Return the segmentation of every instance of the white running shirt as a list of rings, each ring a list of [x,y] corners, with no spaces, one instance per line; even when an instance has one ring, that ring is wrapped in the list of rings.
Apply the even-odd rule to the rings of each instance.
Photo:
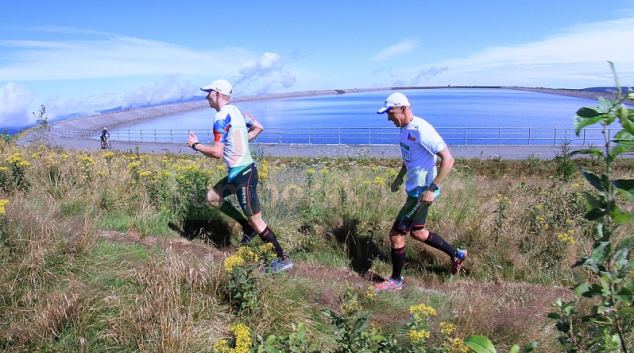
[[[412,121],[406,126],[401,128],[400,145],[403,159],[407,172],[406,190],[409,194],[419,187],[427,187],[432,183],[437,173],[436,166],[436,154],[445,149],[447,145],[431,124],[418,117],[414,117]]]
[[[213,124],[214,140],[225,144],[223,154],[223,158],[228,168],[244,167],[254,162],[249,149],[248,130],[253,124],[254,120],[249,114],[230,104],[225,104],[215,115]]]

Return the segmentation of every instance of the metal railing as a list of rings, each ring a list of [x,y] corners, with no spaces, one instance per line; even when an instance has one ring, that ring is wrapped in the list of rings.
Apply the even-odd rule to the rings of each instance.
[[[570,141],[571,145],[593,145],[603,144],[604,140],[602,128],[584,128],[578,137],[572,128],[535,127],[438,127],[437,130],[448,145],[559,145],[563,141]],[[391,145],[398,144],[400,130],[395,128],[345,128],[268,128],[258,136],[255,142],[278,144],[335,144],[358,145]],[[111,129],[109,138],[114,141],[182,143],[186,140],[190,130],[184,129]],[[101,131],[62,129],[51,127],[51,132],[59,136],[82,139],[99,139]],[[193,131],[202,143],[210,143],[214,141],[213,129],[199,129]],[[608,130],[608,136],[612,138],[612,131]]]

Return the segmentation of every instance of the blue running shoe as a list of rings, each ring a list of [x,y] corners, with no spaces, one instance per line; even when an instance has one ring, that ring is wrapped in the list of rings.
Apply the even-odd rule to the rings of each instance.
[[[289,270],[293,268],[293,264],[289,256],[285,255],[284,257],[273,260],[270,265],[269,268],[271,272],[278,272],[285,271]]]
[[[462,263],[466,260],[467,256],[467,250],[459,250],[456,252],[456,256],[452,259],[452,267],[451,271],[453,275],[458,274],[462,266]]]
[[[375,291],[394,291],[401,290],[402,288],[402,278],[398,281],[392,278],[389,278],[389,279],[381,283],[375,284],[374,287]]]

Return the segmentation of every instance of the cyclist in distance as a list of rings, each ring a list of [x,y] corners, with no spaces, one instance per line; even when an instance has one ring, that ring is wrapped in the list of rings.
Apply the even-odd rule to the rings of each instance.
[[[110,135],[108,131],[107,127],[104,127],[101,133],[101,148],[108,148],[108,142]]]

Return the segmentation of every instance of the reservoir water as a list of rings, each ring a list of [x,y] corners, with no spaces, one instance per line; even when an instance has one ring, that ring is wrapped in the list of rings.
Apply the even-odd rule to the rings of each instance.
[[[542,133],[546,142],[570,136],[570,132],[561,133],[571,129],[576,111],[582,107],[598,105],[596,100],[542,93],[508,89],[464,88],[446,89],[421,89],[401,90],[410,100],[414,114],[430,122],[449,143],[490,144],[521,144],[527,133],[534,139]],[[244,102],[235,103],[263,124],[265,132],[258,138],[258,142],[311,143],[393,143],[399,131],[387,119],[386,114],[376,114],[388,95],[395,91],[368,92]],[[152,131],[164,131],[157,140],[166,140],[164,130],[191,130],[198,134],[210,134],[215,110],[204,108],[118,126],[111,132],[143,130],[148,139]],[[553,136],[553,130],[557,135],[556,129],[560,130],[561,136]],[[538,137],[535,144],[539,144]]]

